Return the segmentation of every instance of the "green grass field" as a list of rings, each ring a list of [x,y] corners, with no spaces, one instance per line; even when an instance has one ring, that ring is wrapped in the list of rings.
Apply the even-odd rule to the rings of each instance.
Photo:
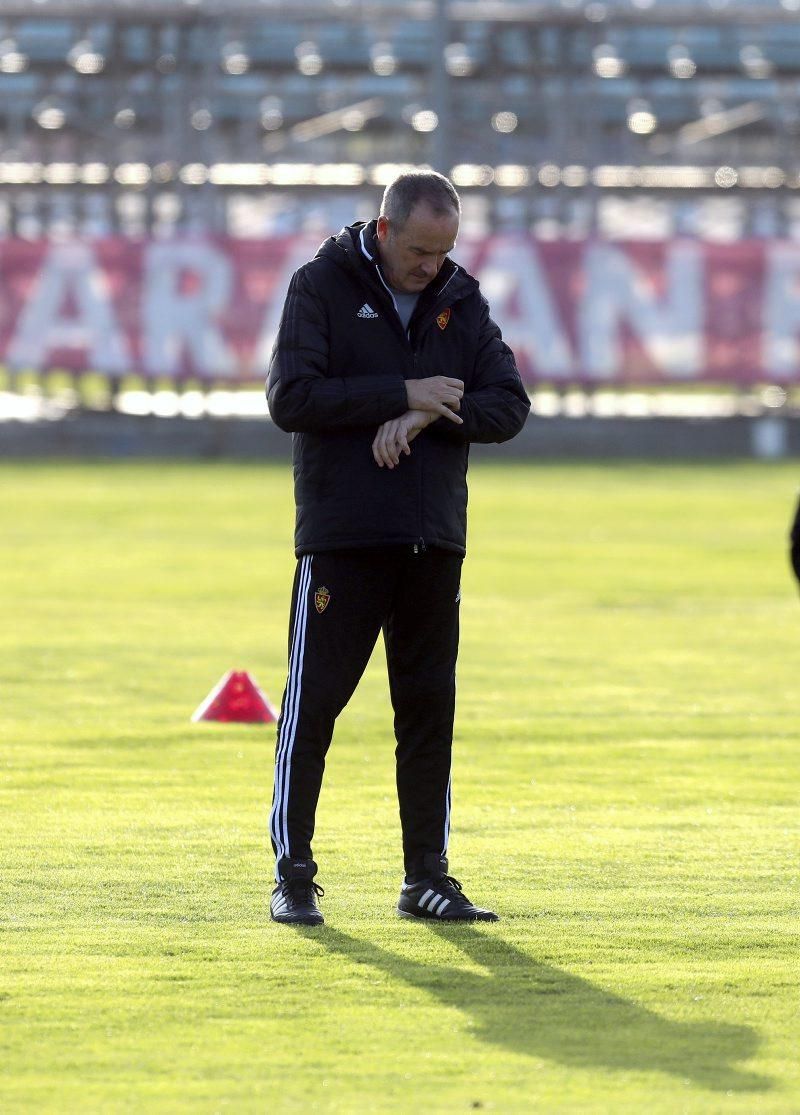
[[[272,727],[191,725],[189,715],[227,668],[249,668],[277,705],[284,681],[293,517],[288,466],[57,464],[0,467],[0,677],[0,861],[1,871],[0,1110],[39,1112],[796,1112],[800,1109],[798,915],[798,684],[800,601],[787,567],[785,539],[798,475],[793,465],[472,467],[470,556],[465,564],[451,868],[470,896],[501,911],[498,925],[440,927],[406,922],[393,915],[401,875],[388,694],[380,647],[339,728],[329,760],[315,843],[327,922],[324,929],[292,931],[267,919],[272,867],[266,832],[274,735]]]

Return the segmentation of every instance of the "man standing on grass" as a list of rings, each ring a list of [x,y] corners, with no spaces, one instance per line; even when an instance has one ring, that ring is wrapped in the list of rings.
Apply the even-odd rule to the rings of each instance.
[[[461,571],[466,539],[467,467],[470,442],[504,442],[522,430],[530,405],[514,362],[474,278],[449,259],[459,228],[460,200],[451,182],[436,172],[403,174],[386,189],[378,219],[348,227],[327,241],[291,281],[270,366],[267,391],[270,413],[279,428],[293,432],[297,566],[292,597],[288,676],[279,723],[270,834],[277,862],[270,916],[279,923],[322,924],[311,843],[326,754],[337,718],[355,690],[382,629],[385,642],[396,740],[397,780],[405,870],[398,908],[400,915],[445,920],[497,920],[493,912],[473,906],[448,870],[452,746]]]

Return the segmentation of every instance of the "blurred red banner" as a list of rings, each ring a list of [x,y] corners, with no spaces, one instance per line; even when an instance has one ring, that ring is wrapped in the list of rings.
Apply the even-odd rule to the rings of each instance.
[[[527,382],[633,385],[712,381],[731,384],[800,382],[800,244],[770,240],[719,244],[680,239],[665,242],[539,241],[521,234],[501,234],[479,239],[461,238],[453,257],[477,276]],[[113,375],[136,373],[146,377],[263,382],[288,282],[294,270],[314,254],[319,241],[308,237],[250,240],[217,237],[137,241],[120,238],[59,242],[0,241],[0,271],[4,296],[0,303],[0,361],[13,368],[96,370]],[[362,298],[353,287],[353,329]]]

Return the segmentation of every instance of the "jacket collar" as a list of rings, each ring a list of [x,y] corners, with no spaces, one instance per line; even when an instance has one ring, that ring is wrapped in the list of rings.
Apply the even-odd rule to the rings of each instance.
[[[374,271],[382,285],[391,293],[380,268],[379,254],[376,235],[377,221],[373,220],[367,224],[351,226],[358,251],[362,259],[370,269]],[[437,301],[446,293],[454,292],[459,284],[452,282],[459,277],[475,282],[468,274],[447,256],[435,278],[420,294],[427,300]]]

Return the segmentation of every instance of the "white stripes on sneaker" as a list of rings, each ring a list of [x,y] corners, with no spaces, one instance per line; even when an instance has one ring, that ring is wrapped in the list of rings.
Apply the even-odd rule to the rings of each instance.
[[[312,555],[304,555],[301,559],[292,643],[289,665],[289,673],[277,749],[275,769],[274,798],[269,821],[270,833],[277,850],[277,860],[289,855],[288,810],[292,752],[294,744],[299,714],[308,608],[308,599],[311,576]]]
[[[423,893],[418,902],[418,907],[425,909],[431,914],[439,917],[450,903],[450,899],[430,888]]]

